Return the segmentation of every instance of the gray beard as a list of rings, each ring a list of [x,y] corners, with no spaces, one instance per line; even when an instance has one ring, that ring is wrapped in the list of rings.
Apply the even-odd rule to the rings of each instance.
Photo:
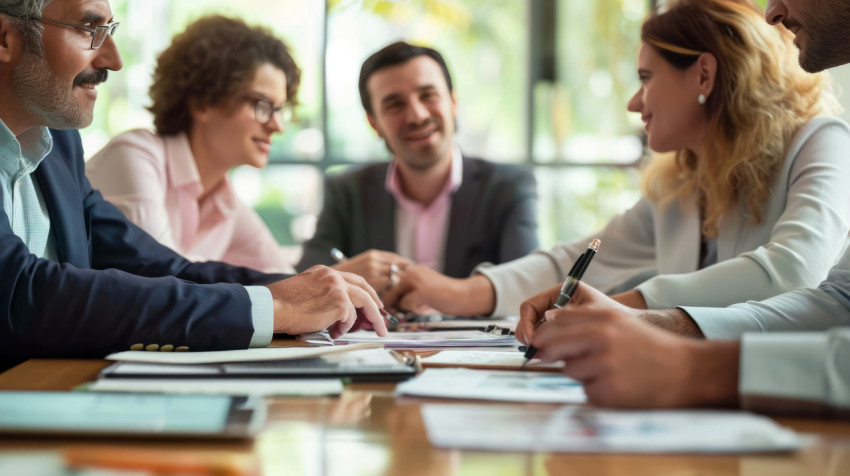
[[[73,89],[67,89],[48,67],[44,58],[28,53],[24,53],[18,66],[13,72],[11,93],[24,110],[39,120],[40,125],[57,129],[79,129],[87,127],[92,121],[93,112],[80,107],[76,102],[73,96]]]

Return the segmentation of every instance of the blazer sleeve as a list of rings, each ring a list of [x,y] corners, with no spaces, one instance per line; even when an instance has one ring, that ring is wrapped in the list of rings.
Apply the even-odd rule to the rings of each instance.
[[[753,250],[695,272],[673,275],[660,275],[645,282],[637,287],[651,308],[669,307],[677,305],[706,306],[725,306],[753,299],[761,300],[795,289],[815,286],[824,279],[843,251],[850,228],[850,172],[846,151],[850,150],[850,131],[844,122],[832,121],[814,131],[800,148],[788,175],[787,197],[784,210],[773,227],[767,243]]]
[[[300,272],[316,265],[324,265],[328,266],[336,264],[329,251],[335,247],[340,249],[344,254],[351,255],[345,244],[349,242],[347,235],[349,228],[350,217],[346,211],[345,182],[347,175],[327,175],[324,182],[323,206],[318,219],[314,236],[304,244],[302,257],[295,269]]]
[[[747,332],[762,332],[823,331],[839,326],[850,326],[850,251],[846,251],[836,266],[831,269],[827,278],[816,288],[800,289],[778,295],[762,301],[752,301],[738,304],[725,308],[697,307],[682,307],[698,325],[705,336],[711,339],[739,339]]]
[[[248,347],[253,331],[250,297],[242,284],[265,284],[285,277],[217,263],[191,263],[158,242],[127,220],[117,208],[102,199],[100,193],[92,189],[85,177],[79,134],[55,134],[54,148],[65,148],[65,155],[45,158],[57,162],[40,166],[56,167],[64,182],[61,199],[76,203],[68,207],[83,210],[71,218],[85,223],[67,224],[68,217],[51,217],[52,226],[85,227],[91,267],[83,266],[87,259],[75,259],[76,265],[37,258],[12,231],[6,214],[0,211],[0,307],[0,355],[20,357],[95,357],[129,348],[133,343],[186,346],[193,350],[219,350]]]
[[[514,192],[505,208],[499,251],[499,263],[505,263],[525,256],[539,246],[537,230],[537,195],[536,180],[531,170],[522,167],[512,181]]]
[[[517,315],[521,303],[528,298],[553,286],[564,280],[572,265],[593,238],[600,238],[603,243],[582,281],[605,291],[635,276],[655,270],[654,208],[645,196],[634,206],[623,214],[615,217],[599,233],[568,244],[559,244],[547,251],[539,250],[525,257],[495,267],[480,267],[476,269],[493,283],[496,295],[496,303],[493,316]]]

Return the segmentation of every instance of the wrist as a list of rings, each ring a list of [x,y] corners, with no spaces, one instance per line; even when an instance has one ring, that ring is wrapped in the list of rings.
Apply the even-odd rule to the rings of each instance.
[[[688,340],[687,366],[691,370],[683,386],[686,392],[685,401],[686,405],[701,406],[737,406],[739,401],[738,394],[738,388],[740,353],[740,341],[706,341]]]
[[[459,289],[466,288],[462,295],[457,297],[462,301],[467,303],[464,315],[477,315],[488,316],[492,314],[495,308],[496,302],[495,290],[492,284],[488,278],[481,274],[477,274],[471,277],[461,280],[460,286],[454,288]],[[463,281],[466,282],[464,287]]]

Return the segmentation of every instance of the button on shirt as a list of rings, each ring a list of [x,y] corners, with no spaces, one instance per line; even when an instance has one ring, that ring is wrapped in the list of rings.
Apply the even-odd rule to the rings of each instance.
[[[430,205],[425,206],[404,196],[397,167],[397,159],[393,160],[388,169],[385,188],[393,195],[396,202],[396,252],[402,256],[443,273],[446,242],[453,194],[462,184],[463,169],[462,157],[458,147],[453,147],[452,152],[452,159],[450,176],[437,198]]]
[[[51,236],[49,215],[36,179],[32,174],[52,148],[52,138],[46,128],[31,128],[17,137],[0,120],[0,187],[3,209],[7,216],[14,234],[21,238],[31,253],[39,257],[55,261],[57,259],[55,245]]]

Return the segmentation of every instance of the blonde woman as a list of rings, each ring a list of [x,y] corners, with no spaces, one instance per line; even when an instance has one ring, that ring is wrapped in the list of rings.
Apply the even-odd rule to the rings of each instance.
[[[602,239],[602,245],[583,281],[608,293],[627,282],[636,287],[613,297],[622,303],[637,308],[671,307],[676,305],[717,306],[770,297],[798,287],[813,286],[823,279],[844,248],[850,222],[850,127],[832,115],[838,108],[823,76],[806,74],[797,64],[796,51],[787,30],[765,24],[758,9],[750,2],[731,0],[683,0],[669,2],[644,23],[638,63],[641,86],[628,105],[629,111],[642,114],[651,150],[669,155],[654,159],[644,174],[644,195],[635,205],[592,236],[498,266],[480,269],[470,278],[454,280],[415,266],[407,271],[398,287],[383,297],[384,304],[405,308],[428,306],[452,315],[515,315],[524,300],[561,282],[593,236]],[[519,336],[531,335],[532,322],[520,322]]]

